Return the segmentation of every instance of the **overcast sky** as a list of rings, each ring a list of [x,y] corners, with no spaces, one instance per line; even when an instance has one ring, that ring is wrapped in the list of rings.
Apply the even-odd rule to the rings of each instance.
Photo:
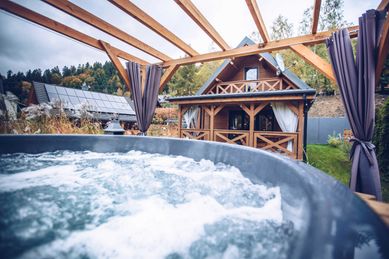
[[[0,10],[0,73],[5,74],[8,70],[25,72],[29,69],[41,68],[42,70],[56,66],[63,67],[88,62],[92,63],[96,61],[103,62],[109,59],[104,52],[88,46]],[[217,30],[230,46],[234,47],[241,41],[243,37],[252,33],[256,28],[244,0],[192,0],[197,7]],[[134,3],[182,39],[200,53],[208,52],[212,48],[218,49],[212,41],[178,6],[173,0],[133,0]],[[184,53],[174,46],[105,0],[71,0],[76,4],[125,31],[131,35],[174,58],[183,57]],[[40,1],[18,0],[16,2],[33,10],[92,36],[109,42],[113,45],[149,62],[157,62],[158,60],[90,26]],[[276,16],[281,14],[294,24],[296,32],[304,10],[313,4],[314,0],[257,0],[265,23],[269,32],[272,23]],[[366,10],[378,7],[380,0],[345,0],[345,19],[353,24],[357,24],[359,16]]]

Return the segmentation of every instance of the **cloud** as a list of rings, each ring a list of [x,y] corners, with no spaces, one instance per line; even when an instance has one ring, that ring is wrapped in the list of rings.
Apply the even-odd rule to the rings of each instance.
[[[1,11],[0,16],[0,73],[4,74],[7,70],[18,71],[25,71],[29,69],[39,68],[43,70],[57,65],[61,67],[96,61],[103,62],[109,59],[105,53],[17,17]],[[235,47],[243,37],[257,30],[245,2],[240,0],[231,1],[221,0],[191,0],[195,4],[231,47]],[[196,25],[174,1],[148,0],[133,0],[134,3],[182,39],[200,53],[208,52],[212,45],[217,47],[207,35]],[[133,36],[174,58],[182,57],[185,53],[107,1],[94,1],[72,0],[75,4],[104,19]],[[94,28],[40,1],[17,0],[16,2],[33,10],[92,36],[109,42],[113,45],[149,62],[157,62],[158,60],[125,43]],[[301,19],[304,10],[314,3],[310,0],[296,0],[292,1],[282,0],[257,0],[267,28],[270,33],[272,22],[277,15],[281,14],[287,17],[296,30]],[[346,0],[345,5],[345,17],[349,22],[357,23],[357,19],[364,11],[378,6],[379,0],[370,1],[358,0]]]

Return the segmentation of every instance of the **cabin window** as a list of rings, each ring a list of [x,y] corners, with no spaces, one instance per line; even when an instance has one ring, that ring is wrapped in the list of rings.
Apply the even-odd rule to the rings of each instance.
[[[258,72],[258,68],[256,67],[247,67],[245,68],[245,72],[244,76],[245,76],[244,80],[258,80],[259,76]]]
[[[244,76],[245,76],[244,80],[257,80],[259,79],[258,68],[256,67],[246,67]],[[256,85],[256,83],[254,82],[250,82],[246,87],[245,91],[248,92],[252,91],[252,89],[255,89]]]
[[[249,128],[249,116],[242,110],[238,110],[240,111],[230,111],[229,114],[229,129],[232,130],[248,130]]]
[[[261,112],[256,115],[255,120],[254,130],[257,131],[280,131],[280,128],[278,124],[273,111],[271,107],[268,104]]]

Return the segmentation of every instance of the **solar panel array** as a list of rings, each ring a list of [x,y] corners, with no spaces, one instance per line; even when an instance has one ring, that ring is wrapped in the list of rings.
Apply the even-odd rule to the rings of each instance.
[[[127,101],[124,96],[119,96],[75,89],[45,84],[45,88],[47,92],[50,102],[61,101],[65,109],[76,109],[83,104],[87,105],[87,110],[94,112],[114,113],[121,114],[131,115],[135,115],[135,113]]]

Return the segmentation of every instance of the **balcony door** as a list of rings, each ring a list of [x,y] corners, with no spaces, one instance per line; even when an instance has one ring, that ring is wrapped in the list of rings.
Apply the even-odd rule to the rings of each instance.
[[[259,74],[258,67],[245,67],[244,72],[244,80],[258,80],[259,78]],[[256,83],[252,82],[254,83],[249,83],[247,88],[246,91],[246,92],[250,92],[254,87],[255,89]]]

